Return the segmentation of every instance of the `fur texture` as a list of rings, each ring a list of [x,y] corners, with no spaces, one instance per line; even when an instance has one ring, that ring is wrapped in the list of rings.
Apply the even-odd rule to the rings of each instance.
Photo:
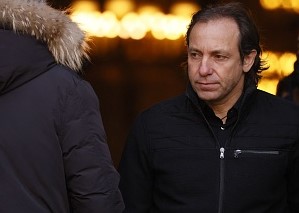
[[[64,11],[57,10],[49,6],[46,1],[42,0],[0,0],[0,24],[4,27],[2,28],[8,27],[14,30],[15,32],[27,34],[33,36],[37,39],[46,42],[50,51],[58,63],[65,65],[76,71],[81,70],[83,61],[84,58],[88,58],[87,52],[89,48],[87,42],[86,34],[79,28],[77,24],[71,21],[71,20]]]

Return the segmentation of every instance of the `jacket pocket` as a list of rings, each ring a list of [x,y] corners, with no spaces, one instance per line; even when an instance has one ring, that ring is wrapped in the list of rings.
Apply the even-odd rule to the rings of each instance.
[[[238,158],[243,156],[246,155],[246,156],[249,155],[253,155],[258,157],[259,156],[265,156],[265,158],[268,154],[270,156],[279,155],[280,153],[280,151],[274,150],[256,150],[236,149],[238,150],[234,150],[234,158]]]

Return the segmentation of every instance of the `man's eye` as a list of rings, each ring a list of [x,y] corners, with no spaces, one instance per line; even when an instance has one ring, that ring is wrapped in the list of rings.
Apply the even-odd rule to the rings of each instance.
[[[189,55],[193,58],[199,58],[200,57],[198,53],[196,52],[190,52]]]
[[[215,55],[215,58],[218,60],[223,60],[227,58],[226,56],[222,55]]]

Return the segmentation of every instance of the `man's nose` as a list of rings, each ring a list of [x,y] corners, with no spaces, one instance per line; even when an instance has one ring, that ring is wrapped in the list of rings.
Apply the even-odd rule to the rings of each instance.
[[[212,71],[210,59],[206,57],[203,57],[203,58],[199,64],[198,71],[201,76],[206,76],[211,74],[212,72],[210,71]]]

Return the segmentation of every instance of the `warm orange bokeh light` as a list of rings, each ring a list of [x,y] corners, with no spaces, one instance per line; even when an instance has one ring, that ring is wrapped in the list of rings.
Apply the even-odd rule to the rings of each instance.
[[[143,39],[149,32],[154,39],[161,40],[165,39],[174,41],[181,39],[185,34],[192,14],[201,8],[194,4],[183,2],[174,4],[170,9],[171,14],[163,14],[158,6],[148,4],[141,5],[137,10],[131,0],[110,0],[106,3],[104,12],[100,13],[99,6],[95,1],[87,0],[80,0],[73,3],[73,12],[70,17],[79,24],[79,26],[92,36],[112,38],[119,37],[123,39],[131,38],[137,40]],[[296,60],[296,54],[288,52],[282,53],[267,51],[263,54],[262,58],[267,61],[270,68],[263,73],[263,78],[259,84],[259,88],[275,95],[277,82],[285,76],[289,75],[293,70],[293,65]],[[259,0],[263,7],[269,9],[275,9],[284,5],[285,7],[294,6],[299,7],[299,0]],[[134,12],[134,7],[137,11]]]

